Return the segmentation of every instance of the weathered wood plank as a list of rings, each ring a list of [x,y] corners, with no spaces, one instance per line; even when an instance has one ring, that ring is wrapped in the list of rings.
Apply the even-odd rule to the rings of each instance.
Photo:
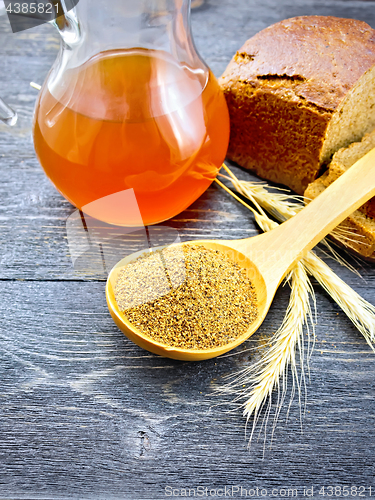
[[[373,354],[346,319],[339,315],[333,324],[329,300],[319,296],[317,343],[311,362],[311,382],[308,386],[307,411],[301,436],[297,403],[293,404],[287,425],[284,410],[276,430],[273,449],[267,451],[263,462],[263,441],[254,441],[251,453],[246,451],[243,422],[239,410],[229,415],[222,406],[214,406],[213,387],[224,385],[224,376],[246,366],[253,358],[248,348],[257,346],[262,336],[258,335],[236,350],[236,354],[201,363],[182,363],[153,356],[135,346],[117,330],[107,312],[104,300],[104,284],[63,282],[47,283],[8,282],[0,284],[2,326],[0,340],[1,356],[0,371],[1,389],[0,470],[1,498],[164,498],[164,488],[168,485],[178,488],[204,486],[215,488],[230,485],[271,487],[342,484],[372,485],[373,477],[374,432],[373,417],[375,411]],[[278,324],[287,299],[282,290],[262,330],[269,333]]]

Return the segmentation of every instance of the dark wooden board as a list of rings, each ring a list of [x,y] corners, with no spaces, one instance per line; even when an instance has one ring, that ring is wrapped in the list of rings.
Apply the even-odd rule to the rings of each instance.
[[[287,425],[284,411],[277,427],[272,450],[267,450],[263,461],[263,441],[254,442],[250,454],[246,449],[244,426],[239,410],[229,415],[226,407],[216,406],[212,388],[223,383],[223,377],[248,364],[252,356],[246,349],[257,345],[260,336],[255,337],[236,351],[236,355],[200,363],[183,363],[156,357],[133,345],[113,325],[104,303],[104,283],[44,282],[3,282],[1,286],[2,307],[1,360],[1,415],[0,464],[1,498],[163,498],[164,487],[170,485],[176,488],[204,486],[216,488],[226,485],[260,486],[265,488],[300,487],[311,485],[372,485],[374,469],[374,384],[375,368],[373,355],[356,332],[325,296],[318,294],[319,322],[316,347],[311,364],[311,378],[302,435],[300,431],[298,404],[294,403]],[[280,293],[262,331],[269,332],[277,325],[288,297]]]
[[[230,355],[200,363],[184,363],[156,357],[135,346],[118,331],[107,312],[104,294],[104,274],[87,276],[73,272],[66,235],[66,219],[75,211],[52,187],[37,164],[31,138],[31,122],[36,93],[29,85],[30,81],[42,82],[58,51],[58,38],[50,25],[13,35],[5,19],[0,17],[0,95],[19,111],[20,121],[13,130],[0,125],[0,308],[2,320],[0,324],[0,499],[166,499],[165,488],[221,488],[239,485],[245,488],[267,488],[269,497],[272,488],[297,488],[302,499],[304,487],[315,486],[315,498],[320,498],[318,486],[371,486],[375,495],[374,466],[374,377],[375,373],[374,354],[345,316],[315,283],[318,312],[317,339],[307,391],[306,411],[301,432],[298,404],[295,399],[287,423],[285,407],[276,429],[272,449],[266,448],[264,459],[262,437],[247,451],[241,409],[218,405],[212,389],[224,385],[225,377],[249,365],[258,355],[256,350],[280,323],[288,301],[288,286],[280,289],[270,313],[259,333]],[[234,53],[248,37],[275,21],[296,15],[319,14],[359,18],[375,26],[374,2],[345,0],[308,1],[296,0],[210,0],[191,14],[197,47],[218,76]],[[177,229],[183,240],[205,237],[237,238],[257,233],[249,212],[214,185],[188,210],[166,224]],[[358,265],[364,280],[331,261],[336,273],[368,300],[374,304],[375,268],[367,264]],[[251,175],[237,168],[238,175],[249,180]]]

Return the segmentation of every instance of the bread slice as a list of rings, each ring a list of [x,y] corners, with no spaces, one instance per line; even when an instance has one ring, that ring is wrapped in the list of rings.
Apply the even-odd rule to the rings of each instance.
[[[370,151],[371,149],[375,148],[375,129],[370,133],[365,135],[361,142],[352,143],[349,147],[340,149],[339,151],[335,153],[329,166],[328,174],[325,178],[324,182],[325,188],[329,185],[353,165],[357,161]],[[375,198],[372,198],[359,209],[362,213],[374,219],[375,219]]]
[[[361,255],[368,258],[375,259],[375,198],[372,198],[344,221],[339,227],[342,231],[349,232],[348,236],[349,240],[344,244]],[[305,198],[309,200],[313,199],[323,191],[358,160],[375,147],[375,130],[371,133],[366,135],[361,142],[353,143],[349,147],[340,149],[334,155],[327,171],[323,175],[308,186],[305,192]]]
[[[375,30],[362,21],[320,16],[302,16],[283,21],[265,29],[246,42],[233,58],[220,80],[228,104],[231,121],[231,134],[228,157],[242,166],[254,171],[263,178],[289,186],[299,194],[303,194],[308,184],[315,180],[321,172],[322,167],[338,149],[360,139],[375,127]]]

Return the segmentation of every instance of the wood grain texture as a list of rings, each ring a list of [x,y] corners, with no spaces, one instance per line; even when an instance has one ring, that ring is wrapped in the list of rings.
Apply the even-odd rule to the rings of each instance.
[[[34,154],[30,132],[36,92],[28,86],[30,81],[42,82],[58,51],[58,39],[50,25],[13,35],[5,19],[0,17],[0,95],[19,112],[20,120],[13,130],[0,125],[0,315],[0,499],[166,499],[164,487],[185,488],[202,486],[214,489],[240,484],[245,488],[295,488],[344,485],[374,487],[375,430],[374,355],[355,328],[315,283],[318,312],[317,341],[312,359],[306,411],[301,435],[298,405],[293,403],[287,424],[285,408],[276,429],[272,450],[267,449],[263,460],[263,440],[254,441],[251,451],[247,451],[241,410],[218,405],[211,389],[224,384],[224,377],[248,365],[259,356],[257,348],[279,325],[288,301],[288,287],[281,288],[260,332],[230,355],[199,363],[185,363],[155,357],[132,344],[116,329],[105,306],[103,274],[87,276],[73,271],[66,235],[66,219],[75,211],[52,187],[40,168]],[[191,14],[197,47],[218,76],[246,38],[270,24],[294,15],[317,14],[359,18],[375,27],[375,11],[370,0],[210,0]],[[249,212],[214,185],[198,202],[166,225],[177,229],[183,240],[203,238],[239,238],[257,233]],[[364,297],[374,304],[375,269],[367,264],[359,265],[364,280],[330,261],[337,273]],[[238,175],[249,180],[252,175],[237,169]]]

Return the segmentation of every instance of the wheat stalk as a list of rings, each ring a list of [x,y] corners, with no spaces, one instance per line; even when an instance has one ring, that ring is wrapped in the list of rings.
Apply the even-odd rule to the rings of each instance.
[[[256,425],[258,421],[260,409],[268,402],[268,408],[266,414],[267,421],[272,403],[272,396],[274,389],[278,389],[277,409],[274,420],[274,429],[281,409],[284,402],[287,389],[288,372],[290,366],[292,377],[292,392],[290,402],[294,398],[296,385],[298,389],[300,407],[301,409],[301,384],[299,380],[296,359],[297,349],[299,353],[301,372],[301,379],[304,384],[304,346],[303,331],[309,317],[312,318],[309,296],[314,294],[310,281],[302,264],[298,263],[290,274],[291,288],[290,300],[283,323],[276,333],[268,351],[261,361],[261,365],[257,366],[254,371],[250,370],[246,381],[241,382],[251,384],[250,392],[246,396],[247,400],[244,409],[244,416],[248,422],[251,416],[254,416],[252,430],[249,441],[251,442]]]
[[[290,191],[286,189],[273,187],[275,191],[269,191],[265,182],[240,181],[225,164],[221,165],[230,177],[220,174],[220,176],[229,180],[238,192],[256,204],[263,208],[281,222],[282,222],[296,215],[304,206],[304,197],[296,195],[291,196]],[[352,238],[353,232],[341,225],[333,229],[332,233],[339,242],[345,245],[345,242],[356,241]],[[332,246],[327,243],[326,238],[321,242],[326,245],[332,251]],[[340,258],[338,261],[353,270],[349,265]],[[335,259],[338,254],[334,254]]]
[[[339,306],[361,333],[364,337],[366,341],[375,352],[375,336],[374,332],[375,324],[375,307],[364,299],[334,273],[330,267],[320,259],[313,252],[309,252],[303,262],[309,272],[321,285]],[[274,199],[277,212],[286,218],[290,218],[296,209],[295,202],[290,202],[280,193],[275,194],[267,191],[263,182],[260,190],[258,184],[256,183],[253,191],[251,182],[239,181],[226,165],[222,165],[228,173],[234,186],[238,186],[242,189],[241,193],[257,206],[266,208],[270,207]],[[268,218],[264,211],[260,214],[249,206],[245,204],[254,214],[257,223],[263,231],[268,231],[279,225],[275,222]],[[322,241],[333,253],[334,258],[353,271],[356,271],[334,251],[326,239]],[[231,193],[231,190],[226,190]]]
[[[364,299],[348,285],[342,280],[314,253],[310,252],[302,261],[308,273],[312,275],[340,307],[356,327],[361,333],[373,351],[375,352],[375,307]]]
[[[374,352],[375,332],[375,307],[366,301],[337,276],[314,252],[310,252],[294,266],[288,278],[291,283],[291,292],[289,304],[282,324],[276,333],[267,352],[258,363],[237,373],[232,381],[217,391],[236,395],[234,402],[245,399],[244,413],[247,423],[252,416],[253,422],[249,443],[250,444],[262,410],[266,404],[267,406],[261,429],[265,429],[264,444],[266,440],[266,429],[272,405],[273,390],[278,389],[278,394],[272,436],[286,396],[289,367],[292,375],[292,390],[289,409],[297,387],[301,412],[301,385],[303,384],[306,392],[304,364],[307,360],[307,367],[312,350],[310,346],[305,360],[303,333],[305,325],[310,339],[310,332],[307,326],[309,318],[313,329],[313,340],[316,341],[310,303],[310,296],[315,301],[315,297],[308,273],[314,277],[342,309],[364,337]],[[293,216],[302,208],[300,204],[289,200],[287,196],[281,193],[270,193],[263,184],[239,181],[227,167],[223,165],[229,175],[229,179],[237,190],[251,201],[257,209],[251,207],[216,178],[217,183],[254,214],[257,223],[263,231],[269,231],[280,225],[267,216],[264,209],[281,219],[287,219]],[[299,381],[296,359],[296,352],[299,353],[301,376]],[[326,242],[327,248],[331,246]]]
[[[227,171],[229,177],[221,175],[221,177],[229,179],[238,192],[253,202],[257,203],[279,220],[285,220],[297,214],[303,207],[301,202],[302,198],[297,196],[291,197],[290,194],[286,194],[286,190],[278,189],[279,192],[271,192],[266,189],[266,184],[262,182],[258,182],[240,181],[224,163],[223,168]]]
[[[288,277],[291,287],[291,292],[289,304],[282,324],[275,334],[268,350],[259,362],[231,376],[234,379],[223,387],[216,389],[220,392],[237,395],[233,401],[245,400],[243,413],[247,423],[253,416],[253,422],[249,441],[250,445],[263,408],[267,407],[265,413],[260,431],[264,428],[264,444],[266,443],[268,419],[271,413],[273,394],[277,388],[277,400],[273,423],[272,436],[275,429],[281,409],[284,403],[288,387],[288,375],[290,367],[292,378],[292,389],[290,398],[289,409],[297,388],[299,400],[300,413],[302,408],[301,397],[303,385],[306,394],[305,374],[304,370],[305,356],[303,333],[306,325],[310,337],[308,326],[308,319],[314,328],[310,303],[310,295],[315,300],[314,292],[304,266],[298,262]],[[297,352],[299,356],[301,375],[298,374],[297,361]]]
[[[234,402],[245,398],[244,409],[244,414],[247,424],[252,415],[254,417],[252,429],[249,441],[249,447],[261,412],[268,400],[267,409],[261,429],[265,426],[264,443],[266,443],[267,431],[267,425],[272,405],[272,394],[275,388],[278,388],[278,397],[272,433],[273,434],[286,395],[289,366],[291,368],[292,378],[292,390],[290,404],[294,398],[296,386],[298,390],[299,406],[301,410],[301,383],[305,388],[304,363],[305,359],[304,352],[303,329],[309,317],[313,326],[309,295],[313,297],[315,302],[314,293],[305,268],[301,263],[297,263],[290,273],[288,279],[291,283],[291,294],[289,303],[283,323],[275,335],[270,348],[260,362],[234,376],[234,380],[218,391],[237,395]],[[256,221],[263,231],[270,231],[280,224],[270,219],[256,200],[250,200],[256,205],[258,210],[250,206],[217,179],[218,184],[254,214]],[[298,379],[298,372],[296,362],[296,355],[297,349],[299,353],[301,373],[301,380]],[[238,389],[244,385],[246,390]]]

